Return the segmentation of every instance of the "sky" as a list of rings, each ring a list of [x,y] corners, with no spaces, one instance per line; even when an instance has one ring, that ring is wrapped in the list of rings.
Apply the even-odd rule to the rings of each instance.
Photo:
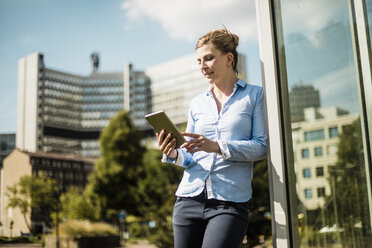
[[[44,54],[44,60],[46,67],[57,70],[82,75],[89,75],[92,70],[90,54],[97,51],[100,55],[100,72],[122,72],[126,63],[132,63],[135,70],[144,70],[148,67],[193,53],[197,39],[212,29],[225,27],[240,37],[238,52],[247,55],[247,78],[250,83],[261,85],[261,78],[255,7],[255,0],[120,0],[0,0],[0,133],[16,133],[17,93],[17,80],[18,60],[32,53],[37,52]]]

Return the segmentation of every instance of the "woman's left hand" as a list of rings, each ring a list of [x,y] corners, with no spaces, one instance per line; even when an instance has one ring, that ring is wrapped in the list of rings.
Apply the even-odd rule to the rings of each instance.
[[[203,151],[209,153],[213,153],[213,152],[221,154],[220,153],[220,149],[218,143],[209,139],[204,136],[199,134],[191,133],[181,132],[181,135],[189,137],[193,138],[192,139],[186,142],[181,145],[181,148],[186,148],[187,152],[192,153],[198,152],[199,151]]]

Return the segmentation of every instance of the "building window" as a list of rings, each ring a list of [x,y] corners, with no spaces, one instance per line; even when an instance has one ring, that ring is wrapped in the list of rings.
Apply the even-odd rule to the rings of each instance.
[[[309,149],[306,148],[301,150],[302,158],[308,158],[309,156]]]
[[[322,147],[315,147],[314,150],[314,155],[317,157],[322,156]]]
[[[328,145],[327,148],[327,155],[336,155],[337,153],[337,145],[335,144],[330,144],[332,145]]]
[[[312,141],[319,140],[323,140],[325,139],[324,130],[325,129],[320,129],[318,130],[308,131],[304,133],[305,137],[305,141]]]
[[[316,170],[316,176],[319,177],[323,177],[324,175],[324,167],[317,167]]]
[[[319,187],[321,188],[317,188],[317,196],[320,197],[324,197],[325,195],[325,188],[323,187]]]
[[[329,129],[329,138],[333,138],[338,137],[338,128],[336,127],[332,127],[330,128]]]
[[[313,198],[312,197],[312,189],[305,189],[304,192],[306,200],[307,199]]]
[[[306,178],[310,178],[311,176],[311,172],[310,168],[305,168],[307,169],[303,169],[303,177]]]

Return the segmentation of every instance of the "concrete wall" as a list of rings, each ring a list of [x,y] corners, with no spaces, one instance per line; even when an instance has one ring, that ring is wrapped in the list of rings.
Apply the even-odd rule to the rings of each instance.
[[[2,225],[0,229],[0,235],[9,236],[11,235],[10,227],[10,223],[12,220],[14,221],[12,233],[12,236],[19,236],[21,232],[25,233],[29,233],[28,229],[23,216],[18,208],[7,208],[8,202],[8,198],[6,195],[7,187],[12,186],[18,182],[22,176],[27,175],[31,175],[32,170],[29,157],[26,153],[20,152],[17,148],[3,161],[3,168],[1,171],[1,192],[0,197],[0,217]],[[30,224],[30,216],[27,216],[28,221]]]
[[[33,152],[37,152],[37,139],[38,135],[37,130],[37,118],[38,100],[39,98],[38,93],[39,57],[39,53],[34,53],[18,61],[18,85],[17,108],[17,126],[16,147],[22,150]]]

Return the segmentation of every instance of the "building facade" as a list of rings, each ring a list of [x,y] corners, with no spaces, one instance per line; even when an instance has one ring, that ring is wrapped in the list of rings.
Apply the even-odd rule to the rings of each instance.
[[[16,135],[11,133],[7,133],[9,134],[0,134],[0,170],[2,167],[3,161],[5,158],[7,156],[14,150],[15,146],[15,139]]]
[[[40,151],[45,152],[72,153],[80,156],[99,157],[99,147],[98,140],[101,130],[108,125],[110,119],[115,116],[117,112],[124,109],[124,88],[130,84],[128,97],[134,97],[134,90],[137,94],[135,99],[126,99],[131,103],[127,105],[128,109],[135,118],[134,122],[140,126],[144,124],[143,113],[148,111],[148,80],[142,72],[135,72],[131,69],[126,71],[129,76],[125,76],[123,72],[115,73],[102,73],[95,70],[88,76],[81,76],[50,69],[45,66],[43,54],[35,53],[19,60],[18,73],[18,98],[17,121],[17,134],[16,145],[19,149],[32,152]],[[140,93],[139,86],[140,82],[142,87]],[[141,97],[141,101],[136,100]]]
[[[151,79],[142,71],[135,71],[132,64],[126,64],[124,70],[124,109],[130,110],[130,113],[135,125],[144,131],[150,129],[149,125],[145,119],[144,116],[152,111],[152,100],[151,83]]]
[[[6,236],[10,236],[12,231],[12,236],[18,236],[22,233],[29,233],[27,226],[19,208],[8,208],[7,187],[12,186],[18,182],[22,176],[29,175],[33,175],[37,176],[41,171],[50,177],[56,180],[59,186],[60,193],[65,192],[69,187],[74,186],[84,188],[88,181],[88,175],[92,172],[95,159],[91,158],[83,158],[70,155],[66,155],[51,153],[39,153],[25,152],[15,149],[4,161],[3,167],[1,171],[0,220],[2,224],[0,233]],[[43,232],[48,231],[51,227],[51,221],[48,213],[36,214],[31,211],[26,217],[35,232]],[[10,230],[10,223],[13,222],[12,230]]]

